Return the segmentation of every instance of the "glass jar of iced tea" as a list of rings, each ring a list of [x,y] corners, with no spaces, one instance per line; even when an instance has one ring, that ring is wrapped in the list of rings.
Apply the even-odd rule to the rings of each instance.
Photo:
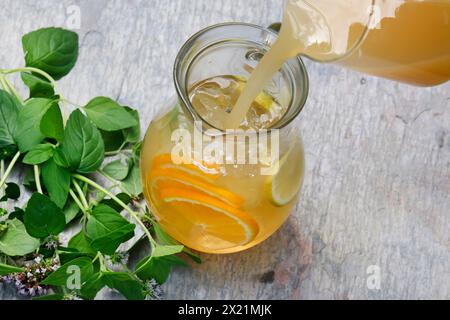
[[[177,95],[150,124],[143,147],[141,157],[142,178],[146,200],[161,227],[172,237],[183,244],[198,251],[218,254],[238,252],[254,246],[271,236],[286,220],[297,203],[304,176],[304,150],[298,126],[293,121],[304,106],[308,92],[308,80],[306,70],[300,58],[289,59],[274,76],[270,84],[256,98],[239,128],[232,130],[223,129],[222,122],[224,114],[232,109],[244,87],[248,78],[260,59],[277,39],[276,33],[254,25],[233,23],[212,26],[194,35],[182,48],[175,62],[174,77]]]

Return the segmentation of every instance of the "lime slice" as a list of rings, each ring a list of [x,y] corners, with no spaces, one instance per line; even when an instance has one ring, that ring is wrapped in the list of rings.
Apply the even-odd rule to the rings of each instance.
[[[267,189],[272,203],[277,206],[284,206],[291,202],[298,194],[303,183],[304,169],[304,154],[302,145],[300,143],[296,143],[279,161],[279,167],[277,173],[269,177],[267,183]]]
[[[257,97],[254,102],[255,103],[261,108],[266,111],[270,111],[274,103],[274,98],[264,91],[257,96]],[[245,88],[247,81],[248,80],[241,76],[237,76],[235,77],[239,80],[239,84],[237,90],[238,91],[240,95]]]
[[[262,108],[267,111],[271,110],[272,106],[273,106],[274,102],[273,98],[268,94],[265,92],[261,92],[255,100],[255,104],[256,103]]]

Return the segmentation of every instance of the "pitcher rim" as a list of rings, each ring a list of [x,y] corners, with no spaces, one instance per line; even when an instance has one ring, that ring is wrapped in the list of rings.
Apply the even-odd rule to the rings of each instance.
[[[176,57],[173,69],[173,75],[174,83],[181,106],[192,118],[194,122],[200,121],[211,129],[217,130],[224,134],[226,134],[227,129],[221,129],[211,124],[200,115],[193,106],[189,98],[188,92],[184,90],[182,83],[186,81],[187,75],[184,73],[184,80],[180,78],[182,64],[186,57],[191,51],[196,40],[201,36],[212,30],[229,26],[240,26],[254,28],[268,33],[278,38],[278,33],[272,30],[255,24],[236,22],[226,22],[224,23],[215,24],[202,29],[191,36],[181,47]],[[286,112],[279,121],[278,121],[271,127],[259,129],[264,131],[278,130],[284,128],[292,123],[299,115],[303,109],[307,101],[309,94],[309,78],[306,67],[301,57],[299,56],[294,58],[299,65],[302,77],[302,88],[301,101],[294,106],[294,99],[292,99]],[[293,113],[289,114],[290,108],[295,108]]]

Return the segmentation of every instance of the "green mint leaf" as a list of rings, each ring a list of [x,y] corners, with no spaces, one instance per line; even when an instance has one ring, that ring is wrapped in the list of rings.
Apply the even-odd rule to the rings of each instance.
[[[58,206],[47,197],[38,193],[34,193],[31,197],[27,205],[25,212],[24,220],[27,232],[32,236],[38,238],[44,238],[53,235],[57,235],[64,230],[66,225],[64,213],[62,211]]]
[[[132,127],[138,125],[138,122],[133,115],[128,112],[125,108],[121,106],[116,102],[109,98],[103,97],[97,97],[90,101],[84,108],[88,116],[98,128],[107,131],[115,131],[123,129]]]
[[[61,264],[65,264],[76,259],[83,257],[88,257],[94,260],[95,254],[90,254],[84,253],[72,248],[63,247],[59,247],[58,250],[59,256],[61,263]]]
[[[55,160],[59,164],[63,163],[63,166],[67,166],[71,169],[83,174],[94,172],[101,166],[104,158],[104,144],[99,131],[78,109],[71,114],[67,123],[64,135],[64,141],[61,146],[62,158],[59,154]]]
[[[108,164],[103,168],[103,172],[112,178],[119,181],[123,180],[128,176],[130,168],[130,161],[122,160],[116,160]]]
[[[4,147],[0,148],[0,160],[2,160],[7,159],[11,157],[15,154],[16,154],[17,150],[17,146],[15,145],[11,145]]]
[[[90,300],[94,300],[98,293],[106,284],[104,282],[103,275],[104,274],[99,272],[92,275],[83,285],[80,292],[81,296],[86,299]]]
[[[100,202],[110,207],[116,211],[119,212],[123,211],[123,209],[117,202],[112,199],[105,199]],[[116,197],[121,200],[124,204],[128,205],[131,201],[132,200],[130,196],[124,193],[119,193],[121,194],[117,194]]]
[[[6,195],[8,199],[17,200],[20,196],[20,188],[17,184],[13,183],[7,183],[7,186],[5,190],[5,195]]]
[[[52,138],[59,142],[62,142],[64,137],[64,127],[62,114],[59,105],[55,103],[56,104],[52,104],[42,118],[40,124],[40,131],[45,137]]]
[[[24,171],[24,175],[22,184],[27,190],[31,192],[35,192],[37,190],[36,183],[35,179],[34,172],[33,168],[30,166],[25,166]]]
[[[94,254],[98,252],[92,248],[90,244],[90,240],[86,237],[83,230],[71,238],[68,244],[68,247],[71,248],[78,250],[80,252],[90,254]]]
[[[143,144],[143,141],[142,141],[133,145],[132,150],[134,159],[134,163],[139,163],[139,161]]]
[[[130,171],[129,175],[122,181],[122,186],[131,196],[135,197],[139,197],[143,192],[142,184],[141,181],[140,170],[138,166],[134,165]]]
[[[147,257],[142,260],[137,264],[135,273],[140,279],[144,280],[155,279],[158,283],[162,284],[166,282],[170,274],[170,272],[173,266],[186,266],[186,263],[181,259],[173,255],[174,254],[179,253],[183,251],[183,246],[157,246],[151,256]]]
[[[164,284],[167,280],[170,274],[172,267],[176,265],[183,265],[183,260],[175,256],[155,257],[150,256],[144,259],[138,263],[135,273],[140,279],[145,280],[155,279],[159,284]]]
[[[73,260],[63,265],[51,274],[41,282],[43,285],[66,286],[68,285],[68,278],[78,271],[81,278],[81,284],[91,277],[94,272],[93,264],[91,259],[86,257],[82,257]]]
[[[21,152],[26,152],[30,150],[35,146],[41,143],[45,136],[41,132],[40,127],[41,121],[43,117],[52,105],[57,104],[54,100],[42,98],[34,98],[27,101],[24,107],[20,109],[17,120],[17,128],[15,134],[17,143]]]
[[[24,270],[24,268],[21,268],[0,263],[0,276],[1,276],[10,275],[8,274],[23,272]]]
[[[66,220],[66,224],[68,224],[76,218],[77,218],[80,212],[80,208],[78,206],[73,200],[69,200],[64,207],[63,210]]]
[[[13,98],[10,94],[3,90],[0,90],[0,150],[8,147],[10,148],[16,144],[14,137],[14,134],[16,130],[18,113],[19,113],[19,105],[16,99]],[[6,158],[6,156],[3,156],[2,159]]]
[[[157,246],[152,253],[152,256],[155,257],[160,257],[169,256],[180,253],[183,251],[184,247],[183,245],[167,245],[165,246]]]
[[[105,146],[105,151],[108,152],[114,152],[118,150],[122,145],[125,141],[124,139],[124,135],[122,130],[119,131],[109,132],[102,130],[100,130]]]
[[[54,150],[53,158],[56,164],[61,167],[66,168],[70,168],[70,165],[65,155],[62,150],[61,146]]]
[[[0,252],[1,252],[9,256],[23,256],[30,253],[35,251],[40,245],[40,241],[37,239],[32,237],[28,234],[24,225],[20,220],[14,219],[8,223],[8,229],[0,235]]]
[[[109,288],[114,289],[121,293],[126,299],[131,300],[144,300],[143,286],[137,278],[130,274],[122,272],[103,272],[103,281]]]
[[[50,159],[53,156],[54,150],[53,146],[49,144],[40,144],[35,146],[26,154],[26,155],[23,160],[23,163],[31,165],[38,165],[43,163]]]
[[[140,120],[139,113],[135,110],[128,107],[124,107],[127,111],[136,121],[136,125],[133,126],[127,129],[124,129],[123,132],[125,140],[130,143],[136,143],[140,141],[141,137],[141,133]]]
[[[135,226],[131,224],[129,224],[114,230],[103,237],[99,237],[92,240],[91,245],[94,249],[99,251],[107,255],[112,255],[118,248],[121,244],[133,238]]]
[[[18,220],[22,222],[23,222],[24,218],[24,210],[16,207],[14,211],[9,214],[8,219],[11,220],[17,219]]]
[[[22,38],[23,52],[24,50],[26,66],[40,69],[46,72],[56,80],[60,79],[69,73],[74,66],[77,60],[79,48],[78,39],[78,35],[74,32],[58,28],[45,28],[29,33]]]
[[[50,98],[54,96],[55,92],[53,86],[46,80],[36,75],[28,73],[22,73],[21,76],[22,80],[26,86],[30,89],[30,98]]]
[[[63,208],[67,201],[70,186],[70,182],[71,176],[69,170],[61,167],[57,165],[53,159],[50,159],[43,165],[41,175],[42,173],[43,182],[49,194],[50,198],[58,207]]]
[[[181,245],[181,243],[180,243],[171,237],[156,223],[154,223],[153,226],[154,231],[157,239],[160,244],[165,245]],[[195,262],[199,264],[202,262],[200,257],[189,249],[190,248],[184,247],[183,252],[187,255]]]
[[[87,236],[92,240],[91,245],[94,249],[108,255],[112,255],[122,243],[126,242],[134,236],[135,225],[131,224],[116,211],[109,206],[101,204],[93,209],[86,226]]]

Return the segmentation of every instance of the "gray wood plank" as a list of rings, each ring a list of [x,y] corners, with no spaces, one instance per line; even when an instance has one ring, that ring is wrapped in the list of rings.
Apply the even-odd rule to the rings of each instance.
[[[329,65],[320,65],[307,62],[311,83],[310,99],[298,122],[302,129],[307,153],[307,172],[300,202],[286,225],[265,243],[246,252],[225,256],[202,255],[204,264],[188,269],[177,269],[164,288],[169,299],[308,299],[323,298],[346,299],[450,299],[450,84],[433,88],[416,88],[366,76]],[[92,0],[2,0],[0,14],[1,41],[0,46],[1,67],[22,66],[20,38],[26,32],[45,26],[66,26],[68,6],[75,4],[81,7],[82,18],[79,33],[82,44],[79,61],[73,73],[61,81],[60,88],[68,99],[83,104],[92,97],[100,95],[110,96],[139,109],[146,127],[158,110],[174,93],[171,72],[173,62],[178,49],[191,34],[208,25],[228,21],[242,21],[266,25],[281,18],[280,0]],[[381,290],[370,290],[367,286],[367,268],[372,265],[379,266],[381,273]],[[0,290],[0,298],[11,298],[11,292]]]

